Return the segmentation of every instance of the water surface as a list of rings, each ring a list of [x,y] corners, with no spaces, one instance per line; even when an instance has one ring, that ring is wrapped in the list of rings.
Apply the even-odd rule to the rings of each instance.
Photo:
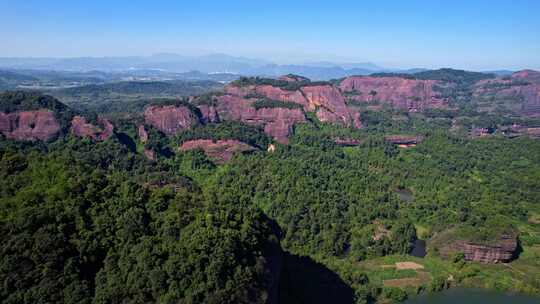
[[[507,294],[493,291],[477,289],[457,288],[454,288],[437,293],[422,295],[408,300],[403,303],[410,304],[540,304],[540,297],[536,297],[521,295]]]

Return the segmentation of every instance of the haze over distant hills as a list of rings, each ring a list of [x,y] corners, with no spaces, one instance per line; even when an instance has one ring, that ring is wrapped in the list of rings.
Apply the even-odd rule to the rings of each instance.
[[[426,69],[397,70],[385,68],[369,62],[359,63],[338,63],[325,61],[296,64],[278,64],[265,60],[231,56],[224,54],[213,54],[201,56],[187,56],[165,53],[148,56],[100,57],[45,58],[0,58],[0,69],[28,69],[74,71],[91,71],[95,70],[113,72],[145,70],[154,70],[163,72],[182,73],[197,71],[208,74],[217,73],[225,73],[252,76],[267,76],[274,77],[290,73],[303,75],[314,80],[324,80],[354,75],[366,75],[376,72],[397,72],[408,73],[421,71]]]

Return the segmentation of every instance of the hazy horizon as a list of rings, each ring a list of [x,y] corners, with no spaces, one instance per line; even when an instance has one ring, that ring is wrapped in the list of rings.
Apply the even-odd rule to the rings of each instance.
[[[382,3],[361,3],[350,1],[335,3],[315,3],[311,1],[296,1],[292,3],[280,1],[264,4],[240,1],[193,3],[126,1],[105,2],[100,0],[82,4],[66,1],[0,3],[0,39],[6,47],[0,48],[0,57],[20,57],[50,58],[148,56],[159,53],[171,53],[188,56],[198,56],[218,53],[238,57],[254,58],[281,64],[300,64],[323,61],[338,63],[372,63],[387,68],[435,68],[448,67],[471,70],[500,70],[540,69],[540,19],[535,16],[540,9],[540,2],[527,0],[508,1],[407,1],[386,1]]]

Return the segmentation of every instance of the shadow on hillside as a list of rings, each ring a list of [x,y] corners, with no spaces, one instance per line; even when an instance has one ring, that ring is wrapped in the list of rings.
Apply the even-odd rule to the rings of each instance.
[[[340,277],[325,266],[315,261],[308,257],[296,256],[284,251],[283,262],[283,266],[280,280],[279,293],[279,303],[288,304],[327,304],[325,303],[345,304],[354,303],[354,291]]]

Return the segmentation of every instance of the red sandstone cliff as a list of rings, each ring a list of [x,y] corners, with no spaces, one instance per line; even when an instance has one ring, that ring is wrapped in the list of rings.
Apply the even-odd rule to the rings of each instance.
[[[180,130],[188,129],[198,124],[199,124],[199,119],[189,108],[182,106],[166,105],[168,106],[151,106],[146,109],[144,113],[144,117],[147,124],[151,125],[157,129],[168,135],[176,135]]]
[[[295,103],[301,105],[305,111],[317,111],[316,114],[320,121],[361,128],[360,114],[348,108],[345,102],[345,99],[337,87],[327,84],[321,85],[305,85],[296,90],[287,90],[282,88],[269,85],[250,85],[241,87],[234,85],[229,85],[225,87],[225,92],[229,95],[246,98],[255,97],[263,97],[274,100]]]
[[[423,80],[409,79],[398,77],[382,77],[360,76],[354,76],[345,78],[340,84],[340,89],[348,95],[348,97],[356,101],[368,103],[374,101],[386,102],[395,107],[412,111],[416,111],[431,108],[446,108],[448,104],[433,88],[439,83],[434,80]]]
[[[256,99],[249,99],[233,95],[223,95],[218,97],[217,96],[218,104],[216,109],[219,116],[226,120],[233,120],[245,122],[247,124],[263,126],[265,133],[273,137],[277,141],[281,143],[288,143],[288,136],[291,134],[294,124],[307,121],[304,114],[301,109],[273,108],[267,108],[255,109],[252,105]]]
[[[254,151],[256,150],[256,148],[243,142],[236,140],[221,140],[215,141],[207,139],[201,139],[197,140],[193,140],[185,142],[180,146],[179,151],[186,151],[195,150],[199,149],[204,151],[207,156],[216,160],[217,162],[222,163],[228,161],[232,158],[235,153],[240,153]]]
[[[441,248],[440,251],[441,255],[448,257],[455,253],[463,253],[466,261],[473,261],[483,263],[503,263],[510,262],[515,256],[518,245],[516,236],[502,236],[501,238],[492,244],[488,245],[480,244],[464,241],[456,241]]]
[[[79,116],[74,116],[71,122],[71,131],[75,136],[80,137],[87,137],[99,141],[103,141],[107,139],[112,135],[114,130],[114,126],[106,119],[98,118],[98,126],[92,124],[87,122],[86,118]]]
[[[206,124],[207,123],[216,123],[220,122],[219,116],[215,107],[214,106],[204,105],[202,105],[198,106],[202,116],[202,123]]]
[[[540,116],[540,72],[531,70],[524,70],[512,74],[510,77],[501,77],[494,79],[484,80],[477,83],[474,90],[473,95],[478,98],[501,100],[518,100],[518,107],[517,111],[525,115],[537,117]]]
[[[45,109],[30,111],[23,111],[6,114],[7,113],[0,113],[0,132],[9,139],[22,140],[28,140],[32,141],[37,140],[43,140],[45,141],[54,138],[60,131],[60,125],[56,119],[53,112]]]

